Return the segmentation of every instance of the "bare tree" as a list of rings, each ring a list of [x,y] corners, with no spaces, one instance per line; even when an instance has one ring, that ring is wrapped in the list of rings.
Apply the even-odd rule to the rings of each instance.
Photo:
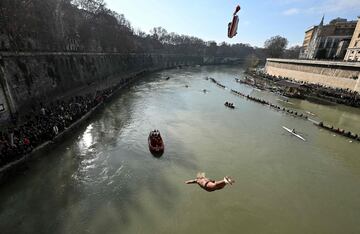
[[[292,47],[291,47],[285,50],[283,56],[283,58],[292,59],[297,59],[299,56],[301,48],[301,46],[297,45]]]
[[[34,49],[45,51],[58,51],[67,50],[97,52],[120,52],[124,53],[135,52],[149,52],[181,54],[232,57],[239,57],[244,58],[255,51],[251,46],[242,44],[232,44],[222,43],[218,45],[214,42],[207,42],[197,37],[177,34],[173,32],[169,33],[166,29],[159,27],[154,28],[149,34],[139,31],[135,32],[130,23],[123,14],[112,11],[106,7],[104,0],[0,0],[0,25],[4,34],[8,36],[12,51],[33,51]],[[37,45],[35,48],[31,45]]]
[[[25,35],[24,30],[27,26],[28,19],[29,15],[27,10],[31,7],[32,1],[30,0],[25,1],[13,0],[0,0],[0,19],[1,27],[8,38],[10,45],[10,49],[16,51],[20,50],[21,46],[22,39]]]
[[[95,14],[104,9],[105,9],[106,5],[107,4],[103,1],[105,0],[73,0],[72,3],[80,8],[92,13]]]
[[[268,56],[271,57],[275,58],[279,58],[283,55],[284,51],[288,44],[288,40],[286,38],[279,36],[275,36],[265,41],[264,46],[267,51]]]

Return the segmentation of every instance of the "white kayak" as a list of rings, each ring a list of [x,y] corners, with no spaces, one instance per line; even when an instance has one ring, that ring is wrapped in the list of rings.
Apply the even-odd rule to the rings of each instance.
[[[284,126],[281,127],[295,136],[299,138],[304,141],[305,141],[307,140],[300,135],[296,133],[295,133],[290,129]]]
[[[311,115],[313,116],[317,115],[309,111],[306,111],[306,113]]]
[[[293,105],[295,104],[286,100],[280,99],[276,99],[279,101],[289,104]]]

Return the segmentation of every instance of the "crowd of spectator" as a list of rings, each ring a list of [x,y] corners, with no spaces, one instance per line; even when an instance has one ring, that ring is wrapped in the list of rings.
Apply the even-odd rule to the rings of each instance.
[[[112,93],[112,89],[110,88],[102,91],[98,91],[94,94],[89,94],[81,96],[77,96],[73,97],[68,100],[59,100],[46,105],[41,103],[36,107],[34,106],[30,112],[23,116],[22,120],[14,124],[3,131],[0,130],[0,167],[1,167],[20,158],[29,153],[38,146],[48,141],[52,140],[58,135],[100,103]]]
[[[287,77],[277,76],[270,75],[263,72],[256,71],[252,75],[270,80],[274,82],[278,82],[282,80],[287,80],[297,84],[301,85],[302,91],[311,96],[315,96],[329,100],[337,103],[356,107],[360,107],[360,93],[352,90],[327,86],[321,84],[317,84],[311,83],[304,81],[298,81],[291,79]]]

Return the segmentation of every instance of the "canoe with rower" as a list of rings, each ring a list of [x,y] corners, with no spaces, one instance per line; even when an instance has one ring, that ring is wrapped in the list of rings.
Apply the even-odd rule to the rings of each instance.
[[[233,103],[225,102],[224,105],[229,108],[234,109],[235,107]]]
[[[289,132],[300,139],[304,141],[306,141],[305,137],[304,139],[303,137],[292,130],[284,126],[282,126],[282,128]]]

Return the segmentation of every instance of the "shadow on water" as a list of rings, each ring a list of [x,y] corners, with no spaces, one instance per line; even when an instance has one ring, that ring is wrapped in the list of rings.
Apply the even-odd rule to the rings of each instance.
[[[146,213],[142,206],[143,200],[148,198],[140,196],[143,191],[150,193],[153,198],[154,205],[160,209],[171,210],[177,198],[177,191],[164,174],[163,169],[174,164],[178,167],[192,168],[196,169],[195,163],[190,160],[178,160],[170,158],[177,153],[170,149],[160,158],[155,158],[147,151],[146,137],[143,142],[138,142],[142,135],[147,136],[150,126],[143,125],[137,121],[144,121],[142,108],[145,103],[137,103],[137,89],[143,88],[149,84],[153,87],[143,95],[150,94],[155,87],[159,74],[149,76],[149,81],[141,80],[134,86],[124,90],[119,96],[93,117],[88,125],[81,128],[65,141],[55,145],[47,155],[42,155],[29,164],[30,169],[7,184],[0,188],[0,228],[3,233],[98,233],[104,230],[117,233],[123,230],[123,226],[131,221],[130,217],[132,213],[142,213],[142,218],[151,222],[153,218],[151,213]],[[186,152],[188,156],[192,152]]]

